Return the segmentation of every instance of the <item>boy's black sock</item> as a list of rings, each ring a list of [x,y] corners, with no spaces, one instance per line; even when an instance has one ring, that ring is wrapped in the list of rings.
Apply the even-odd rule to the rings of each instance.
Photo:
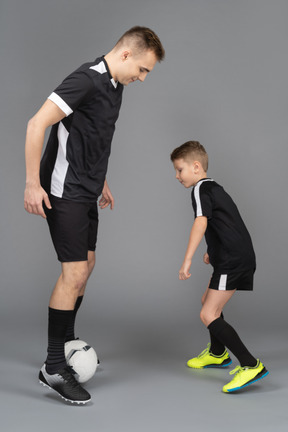
[[[210,352],[215,355],[219,356],[223,354],[225,350],[225,346],[216,338],[208,328],[210,335],[211,346],[210,347]],[[223,313],[221,313],[221,319],[224,319]]]
[[[83,296],[79,296],[76,301],[74,309],[73,314],[69,323],[68,326],[66,333],[65,342],[70,341],[75,339],[74,326],[75,328],[75,321],[77,313],[81,305],[83,298]]]
[[[49,374],[54,374],[60,369],[66,366],[66,363],[64,347],[66,333],[68,325],[71,319],[73,314],[73,310],[60,310],[54,309],[49,307],[48,322],[48,344],[46,364],[46,369]]]
[[[241,366],[249,366],[253,367],[257,365],[257,360],[252,356],[243,343],[234,328],[221,318],[216,318],[208,327],[209,331],[224,345],[236,356],[239,361]]]

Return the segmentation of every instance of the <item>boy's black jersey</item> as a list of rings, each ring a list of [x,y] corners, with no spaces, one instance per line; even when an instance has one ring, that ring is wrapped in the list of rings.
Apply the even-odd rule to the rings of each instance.
[[[92,63],[86,63],[71,74],[59,85],[49,97],[66,115],[64,119],[53,126],[41,162],[40,174],[41,184],[48,193],[60,198],[68,199],[74,201],[95,201],[102,192],[108,165],[108,160],[111,149],[111,143],[122,100],[123,85],[114,82],[104,57],[99,57]]]
[[[206,216],[208,221],[207,229],[205,233],[205,237],[207,245],[207,252],[211,263],[215,272],[220,273],[239,272],[251,269],[255,269],[256,265],[255,255],[250,235],[241,217],[237,207],[231,198],[221,186],[212,179],[208,178],[199,181],[192,190],[191,196],[192,200],[192,204],[195,214],[195,218],[201,216]]]

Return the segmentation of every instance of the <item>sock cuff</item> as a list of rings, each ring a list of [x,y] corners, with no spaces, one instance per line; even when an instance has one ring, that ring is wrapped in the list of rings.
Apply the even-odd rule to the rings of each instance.
[[[53,322],[54,324],[58,324],[68,323],[68,322],[71,318],[73,315],[74,310],[62,310],[54,309],[49,307],[48,310],[49,322]]]
[[[222,330],[226,323],[225,322],[221,317],[219,317],[210,323],[207,328],[208,328],[209,331],[217,337],[217,336]]]

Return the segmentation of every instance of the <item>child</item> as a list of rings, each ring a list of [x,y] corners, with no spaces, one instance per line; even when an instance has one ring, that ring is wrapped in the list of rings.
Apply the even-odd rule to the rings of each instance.
[[[229,373],[235,375],[231,382],[223,387],[223,392],[229,393],[244,388],[269,374],[265,366],[249,352],[232,326],[227,323],[224,319],[222,311],[225,305],[237,290],[253,291],[253,277],[256,266],[255,256],[251,239],[237,208],[233,201],[220,185],[210,178],[207,178],[208,156],[203,146],[198,141],[189,141],[172,151],[171,157],[176,173],[176,177],[184,187],[189,188],[193,186],[192,193],[192,204],[195,214],[195,220],[192,227],[185,257],[179,273],[179,280],[185,280],[191,277],[190,269],[193,256],[204,235],[207,243],[207,252],[204,256],[204,263],[213,265],[214,271],[208,286],[202,298],[202,307],[200,318],[209,331],[211,342],[208,346],[198,357],[190,359],[187,363],[188,367],[199,369],[211,367],[224,367],[230,365],[232,361],[225,347],[229,349],[239,360],[240,365]]]

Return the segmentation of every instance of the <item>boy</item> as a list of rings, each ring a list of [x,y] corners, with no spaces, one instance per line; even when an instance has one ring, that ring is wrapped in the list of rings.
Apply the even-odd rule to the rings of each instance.
[[[72,73],[56,88],[33,118],[28,122],[26,141],[26,185],[24,199],[24,205],[27,212],[47,218],[51,236],[62,268],[61,274],[53,290],[49,305],[48,346],[48,356],[39,374],[40,383],[53,389],[62,397],[72,403],[87,403],[90,399],[90,394],[75,381],[72,369],[67,367],[64,351],[64,342],[75,338],[74,329],[75,318],[82,301],[87,281],[95,265],[95,253],[98,224],[97,198],[102,194],[99,203],[101,209],[114,206],[114,200],[106,180],[106,175],[112,139],[122,100],[123,87],[137,80],[143,82],[156,63],[164,58],[165,52],[157,35],[149,28],[136,26],[127,31],[108,54],[82,66]],[[41,153],[44,141],[45,130],[53,125],[50,136],[40,165]]]
[[[208,286],[202,298],[202,307],[200,318],[209,331],[211,342],[208,346],[198,357],[190,359],[187,363],[188,367],[199,369],[211,367],[226,367],[232,363],[225,346],[238,358],[240,364],[230,374],[236,374],[230,383],[223,387],[223,392],[228,393],[241,389],[268,375],[264,365],[249,352],[234,329],[224,319],[222,311],[225,305],[230,299],[236,290],[246,290],[251,291],[253,287],[253,277],[256,266],[255,256],[251,239],[237,208],[229,195],[212,179],[207,177],[208,163],[208,156],[203,146],[198,141],[189,141],[174,150],[170,156],[176,171],[176,177],[185,188],[193,187],[192,194],[192,204],[195,214],[195,220],[191,230],[188,246],[183,263],[179,272],[179,280],[185,280],[191,277],[190,269],[193,256],[204,235],[207,243],[207,252],[204,256],[204,263],[213,265],[214,271]]]

